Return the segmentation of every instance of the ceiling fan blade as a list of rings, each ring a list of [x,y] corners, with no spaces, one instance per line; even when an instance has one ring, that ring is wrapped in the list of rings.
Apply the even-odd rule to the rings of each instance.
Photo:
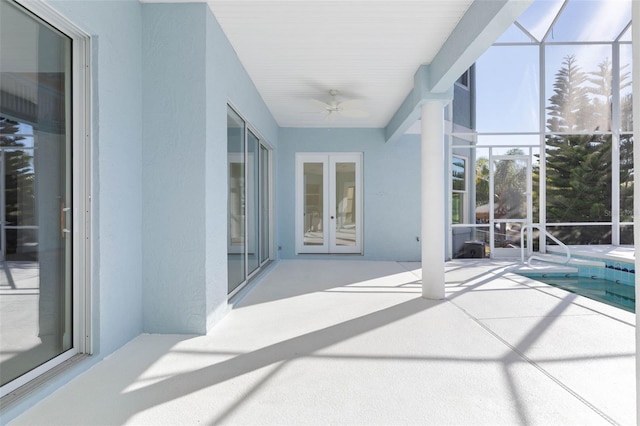
[[[310,100],[317,106],[322,108],[324,110],[331,107],[331,105],[323,101],[316,99],[311,98]]]
[[[344,109],[340,111],[340,114],[345,117],[354,118],[364,118],[369,117],[370,114],[367,112],[362,110],[352,109]]]
[[[340,107],[344,110],[347,110],[362,109],[364,105],[364,101],[359,99],[350,99],[352,100],[347,100],[340,103]]]

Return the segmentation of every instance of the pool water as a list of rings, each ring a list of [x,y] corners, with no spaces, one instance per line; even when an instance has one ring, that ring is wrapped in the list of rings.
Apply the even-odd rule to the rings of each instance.
[[[626,310],[630,312],[635,312],[635,290],[634,286],[620,284],[603,279],[597,278],[581,277],[574,275],[568,275],[541,274],[521,274],[528,277],[565,290]]]

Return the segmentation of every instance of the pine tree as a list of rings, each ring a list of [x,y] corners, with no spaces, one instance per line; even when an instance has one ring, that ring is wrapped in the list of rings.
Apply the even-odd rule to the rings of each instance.
[[[547,136],[546,145],[547,222],[557,222],[610,222],[611,202],[611,136],[596,134],[587,135],[555,134]],[[550,97],[549,116],[547,126],[549,131],[563,133],[606,130],[610,127],[611,77],[611,63],[607,60],[598,65],[598,70],[590,74],[583,72],[578,65],[574,55],[568,55],[565,59],[561,68],[556,75],[554,86],[554,95]],[[610,231],[603,233],[601,227],[584,227],[555,228],[556,235],[564,242],[570,244],[602,244],[610,242]]]

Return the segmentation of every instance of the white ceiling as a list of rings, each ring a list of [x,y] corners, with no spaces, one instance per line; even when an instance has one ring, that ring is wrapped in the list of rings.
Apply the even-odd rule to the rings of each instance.
[[[209,5],[270,110],[281,127],[385,127],[413,86],[413,77],[419,66],[431,62],[473,0],[354,1],[298,0],[281,1],[209,0]],[[338,116],[328,121],[311,98],[328,101],[330,89],[339,90],[342,100],[361,99],[361,108],[371,114],[365,118],[347,118]]]

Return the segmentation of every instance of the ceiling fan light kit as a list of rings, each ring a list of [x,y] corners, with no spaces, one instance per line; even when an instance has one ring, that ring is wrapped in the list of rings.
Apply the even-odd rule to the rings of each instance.
[[[317,99],[311,99],[316,103],[323,108],[321,112],[326,113],[326,119],[329,120],[333,119],[337,114],[347,118],[365,118],[369,116],[368,112],[361,109],[362,101],[360,100],[353,100],[339,101],[338,98],[339,91],[335,89],[329,90],[330,100],[328,103]]]

